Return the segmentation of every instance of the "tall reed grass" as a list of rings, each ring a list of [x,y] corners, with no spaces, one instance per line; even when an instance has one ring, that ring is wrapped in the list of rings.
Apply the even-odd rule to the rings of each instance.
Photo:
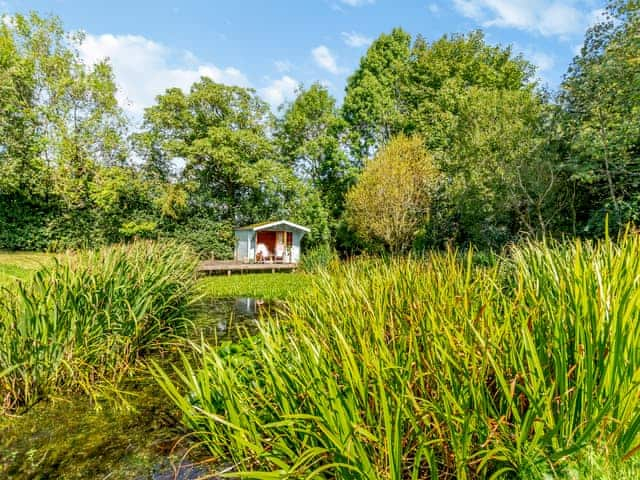
[[[247,342],[235,355],[200,344],[195,361],[186,353],[173,381],[161,368],[153,367],[158,381],[183,413],[185,424],[219,461],[232,461],[231,476],[261,479],[288,478],[360,479],[489,478],[507,477],[536,478],[561,474],[565,466],[588,446],[623,461],[634,456],[640,445],[640,237],[628,236],[615,243],[576,243],[552,246],[531,244],[515,248],[512,257],[489,267],[475,267],[470,253],[465,259],[452,252],[433,256],[428,260],[358,261],[321,276],[308,292],[290,304],[286,312],[262,322],[260,334]]]
[[[116,384],[142,354],[156,345],[159,340],[180,331],[185,325],[187,311],[193,298],[195,259],[187,248],[171,244],[136,243],[125,246],[115,246],[96,251],[84,252],[62,258],[35,273],[31,281],[14,284],[13,288],[5,289],[0,299],[0,410],[10,410],[29,405],[50,394],[65,389],[80,389],[88,393],[94,392],[93,386],[101,382]]]

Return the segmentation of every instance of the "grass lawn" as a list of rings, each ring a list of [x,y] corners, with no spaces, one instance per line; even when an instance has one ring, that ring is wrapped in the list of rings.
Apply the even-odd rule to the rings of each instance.
[[[0,285],[16,279],[25,279],[34,271],[51,260],[53,256],[52,254],[29,252],[0,252]]]
[[[313,278],[311,274],[299,273],[257,273],[227,276],[209,276],[200,280],[199,284],[207,296],[220,298],[227,297],[252,297],[261,298],[266,300],[290,298],[309,286]],[[6,285],[16,279],[26,279],[33,272],[53,258],[52,254],[29,252],[0,252],[0,285]]]
[[[310,286],[313,279],[313,275],[302,273],[257,273],[253,274],[242,274],[227,276],[209,276],[199,281],[203,291],[208,297],[253,297],[268,300],[278,299],[282,300],[293,297]]]

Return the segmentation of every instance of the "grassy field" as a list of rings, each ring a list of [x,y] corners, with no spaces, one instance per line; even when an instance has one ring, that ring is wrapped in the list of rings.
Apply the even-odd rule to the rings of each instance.
[[[249,274],[225,276],[209,276],[200,280],[199,285],[206,297],[220,298],[239,297],[253,297],[268,300],[285,300],[297,296],[310,287],[314,275],[303,273],[258,273],[256,274]]]
[[[49,254],[33,252],[0,252],[0,285],[16,279],[25,279],[38,268],[51,262],[53,255]]]
[[[253,297],[268,300],[282,300],[292,298],[310,287],[314,275],[302,273],[259,273],[227,276],[210,276],[200,279],[198,283],[202,293],[208,298]],[[0,285],[6,285],[17,279],[25,280],[40,267],[51,263],[54,255],[45,253],[27,252],[0,252]]]

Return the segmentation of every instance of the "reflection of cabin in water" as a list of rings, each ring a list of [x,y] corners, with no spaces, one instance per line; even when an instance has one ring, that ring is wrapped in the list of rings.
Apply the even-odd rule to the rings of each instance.
[[[244,263],[297,263],[300,258],[300,246],[302,237],[311,230],[310,229],[285,220],[281,220],[251,225],[235,229],[235,260]]]

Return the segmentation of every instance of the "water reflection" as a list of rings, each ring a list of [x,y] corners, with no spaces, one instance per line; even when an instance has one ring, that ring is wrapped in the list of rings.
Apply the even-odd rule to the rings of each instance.
[[[182,468],[175,470],[172,464],[186,452],[187,444],[173,452],[177,457],[169,457],[175,442],[182,434],[178,422],[179,417],[153,379],[143,369],[125,388],[131,391],[129,399],[133,410],[124,412],[107,404],[99,411],[89,405],[86,397],[78,396],[52,402],[42,402],[25,414],[14,419],[0,419],[0,478],[25,479],[47,479],[61,478],[70,479],[103,478],[167,480],[177,478],[183,480],[199,478],[209,473],[201,464],[189,465],[195,458],[188,459]],[[256,333],[258,322],[263,313],[272,311],[272,304],[252,298],[208,299],[199,306],[189,338],[197,342],[202,338],[212,344]],[[155,355],[154,359],[170,368],[171,358]]]
[[[234,341],[246,336],[256,334],[258,330],[258,323],[265,314],[274,312],[275,307],[272,303],[259,299],[248,297],[240,297],[238,298],[207,300],[200,306],[198,315],[195,322],[195,332],[194,337],[199,339],[202,334],[209,343],[214,344],[224,341]]]

